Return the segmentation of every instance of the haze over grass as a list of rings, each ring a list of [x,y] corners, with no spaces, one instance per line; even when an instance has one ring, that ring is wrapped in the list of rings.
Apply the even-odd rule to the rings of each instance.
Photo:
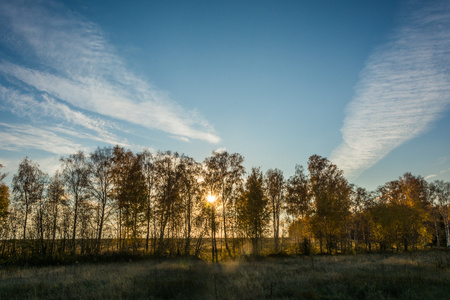
[[[233,261],[217,264],[207,263],[200,261],[179,259],[173,260],[157,260],[103,264],[87,264],[38,268],[25,268],[6,270],[0,270],[0,297],[7,299],[42,298],[49,299],[187,299],[374,299],[447,299],[450,292],[449,252],[428,251],[405,254],[382,254],[306,257],[266,259],[262,261]]]

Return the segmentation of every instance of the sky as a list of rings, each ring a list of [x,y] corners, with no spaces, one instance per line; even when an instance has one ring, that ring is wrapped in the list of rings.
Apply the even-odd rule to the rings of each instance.
[[[294,174],[296,164],[307,166],[308,159],[313,153],[326,157],[339,167],[350,182],[371,190],[408,172],[432,180],[450,181],[450,1],[395,1],[391,0],[345,1],[321,0],[287,1],[108,1],[90,0],[54,1],[0,0],[0,161],[10,181],[21,159],[28,156],[50,175],[60,166],[59,158],[80,151],[89,153],[100,147],[119,145],[137,152],[144,149],[177,151],[202,161],[214,151],[238,152],[244,156],[246,170],[259,166],[264,171],[274,167],[282,170],[286,178]]]

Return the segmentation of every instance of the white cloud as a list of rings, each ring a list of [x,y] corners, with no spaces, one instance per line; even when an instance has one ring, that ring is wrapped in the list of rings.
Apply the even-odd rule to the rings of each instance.
[[[228,150],[224,147],[221,147],[216,149],[212,152],[214,153],[218,153],[218,154],[226,152]]]
[[[2,123],[0,123],[1,130],[0,133],[0,139],[2,142],[0,145],[0,149],[12,151],[20,151],[23,149],[37,149],[56,154],[70,154],[80,150],[85,151],[89,149],[79,144],[73,142],[69,139],[62,137],[47,129],[42,129],[27,125],[17,125]]]
[[[187,138],[182,136],[171,136],[172,138],[177,139],[184,142],[189,142],[191,141]]]
[[[128,146],[126,140],[120,139],[114,134],[110,132],[110,129],[116,129],[117,125],[98,118],[92,118],[78,111],[73,110],[66,105],[55,100],[45,94],[40,96],[41,101],[38,101],[36,97],[29,94],[25,94],[10,88],[5,88],[0,85],[0,99],[4,101],[3,109],[9,110],[19,116],[28,118],[36,122],[49,121],[49,118],[53,118],[57,121],[63,121],[73,125],[78,125],[94,133],[95,134],[87,134],[79,130],[73,131],[72,136],[76,132],[78,136],[83,135],[83,138],[87,138],[98,141],[115,145],[116,144]]]
[[[389,42],[375,51],[369,58],[360,75],[360,79],[355,91],[355,96],[347,108],[347,113],[342,129],[343,143],[333,151],[330,159],[345,171],[346,176],[355,177],[372,166],[401,144],[424,133],[430,126],[450,105],[450,78],[449,74],[450,56],[450,4],[446,2],[426,2],[436,6],[410,9],[408,15],[404,17],[403,22]]]
[[[128,148],[133,147],[125,141],[120,141],[112,139],[109,139],[95,135],[84,132],[79,131],[71,128],[59,125],[57,126],[48,127],[46,126],[42,128],[45,129],[54,133],[57,133],[66,135],[82,139],[87,139],[104,143],[107,143],[111,145],[118,145],[122,147]]]
[[[68,102],[75,107],[143,126],[150,129],[158,129],[186,139],[196,139],[216,143],[220,140],[209,123],[196,111],[187,111],[162,92],[152,86],[128,70],[125,64],[105,38],[103,33],[97,25],[87,21],[58,4],[50,2],[45,4],[25,1],[24,2],[0,3],[0,16],[4,19],[3,24],[8,31],[9,39],[3,40],[9,47],[15,49],[24,56],[34,58],[33,64],[20,65],[6,61],[0,61],[0,72],[7,78],[14,78],[42,92],[48,93],[51,97]]]

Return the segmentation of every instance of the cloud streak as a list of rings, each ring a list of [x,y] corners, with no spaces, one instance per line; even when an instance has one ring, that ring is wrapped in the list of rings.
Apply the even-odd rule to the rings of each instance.
[[[63,137],[48,129],[41,129],[29,125],[0,123],[0,139],[2,142],[2,149],[12,151],[20,151],[23,149],[36,149],[45,151],[56,154],[70,154],[75,152],[78,150],[86,151],[88,149],[79,144],[73,142],[69,139]]]
[[[79,126],[85,130],[91,131],[90,139],[111,144],[116,144],[129,147],[127,141],[119,138],[111,132],[111,129],[116,129],[117,125],[98,118],[92,118],[78,111],[74,111],[66,105],[57,101],[45,94],[39,97],[28,94],[24,94],[11,88],[5,88],[0,85],[0,99],[3,99],[4,104],[0,106],[1,109],[10,111],[19,116],[31,119],[36,123],[48,122],[49,118],[53,119],[59,122],[65,122],[72,126]],[[83,135],[86,139],[87,134]],[[40,98],[41,102],[37,99]]]
[[[449,106],[450,100],[450,77],[448,68],[450,61],[450,4],[444,1],[439,2],[427,2],[425,7],[413,6],[407,8],[400,25],[387,43],[375,51],[369,58],[360,75],[360,79],[355,89],[355,95],[348,106],[344,123],[341,129],[343,141],[331,154],[330,159],[345,171],[346,177],[355,178],[379,161],[395,148],[427,131]]]
[[[24,62],[19,64],[4,60],[0,61],[0,73],[11,82],[49,94],[53,100],[48,104],[58,104],[58,100],[65,101],[74,107],[142,126],[151,129],[157,129],[184,139],[195,139],[215,143],[221,141],[212,126],[200,115],[195,111],[188,111],[172,100],[163,92],[150,85],[147,81],[130,72],[121,58],[107,41],[102,31],[97,25],[70,11],[57,3],[50,2],[16,1],[9,3],[0,2],[0,15],[3,20],[4,43],[11,49],[21,54]]]

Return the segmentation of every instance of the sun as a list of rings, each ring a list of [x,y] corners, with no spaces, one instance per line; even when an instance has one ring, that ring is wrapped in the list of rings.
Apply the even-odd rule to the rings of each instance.
[[[211,203],[212,203],[216,200],[216,196],[209,194],[207,197],[207,201]]]

